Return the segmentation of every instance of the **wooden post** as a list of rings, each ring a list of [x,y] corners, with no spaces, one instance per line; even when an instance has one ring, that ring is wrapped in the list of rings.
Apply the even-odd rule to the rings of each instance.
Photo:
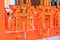
[[[4,4],[4,0],[0,0],[0,40],[5,40],[5,14],[7,14],[5,11],[5,10],[4,6],[5,8]]]
[[[59,0],[57,0],[57,6],[59,6]]]
[[[40,0],[40,5],[43,5],[44,1],[45,0]]]
[[[47,0],[47,4],[45,5],[50,6],[51,5],[51,1],[49,0]]]
[[[28,4],[28,0],[26,0],[26,4]]]
[[[44,6],[46,6],[47,2],[47,0],[44,0]]]

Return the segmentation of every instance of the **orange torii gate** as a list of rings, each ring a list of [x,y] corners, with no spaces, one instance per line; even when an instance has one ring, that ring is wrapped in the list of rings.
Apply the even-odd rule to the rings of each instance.
[[[60,14],[59,13],[60,13],[60,11],[56,11],[56,10],[60,10],[60,6],[57,7],[57,8],[52,6],[39,6],[40,7],[34,8],[34,6],[30,6],[30,8],[27,8],[26,6],[20,6],[20,5],[19,6],[10,6],[13,11],[13,14],[12,14],[13,19],[12,21],[10,27],[9,27],[9,25],[7,27],[6,24],[9,24],[9,22],[7,22],[8,21],[8,17],[9,15],[7,15],[7,12],[5,11],[5,8],[4,8],[4,0],[1,0],[1,2],[0,2],[0,17],[1,19],[0,19],[0,34],[1,36],[0,36],[0,40],[24,40],[25,39],[25,40],[37,40],[38,38],[47,38],[51,36],[55,36],[56,35],[60,36],[60,28],[59,27],[60,26]],[[5,23],[5,17],[7,17],[6,19],[7,21],[6,22],[8,23]],[[50,30],[50,33],[49,32],[47,33],[47,30],[49,31]],[[6,27],[8,28],[8,30],[6,29]],[[25,11],[22,13],[22,11]],[[16,22],[16,24],[13,23]],[[6,31],[9,31],[6,33]],[[27,9],[27,12],[26,12]],[[55,24],[58,23],[58,24]],[[16,19],[15,18],[16,17]],[[57,19],[57,18],[59,18]],[[24,24],[22,25],[22,24]],[[11,26],[11,25],[13,25]],[[15,25],[17,25],[15,26]],[[18,26],[18,25],[20,25]],[[9,28],[11,28],[9,29]],[[48,30],[48,29],[50,29]],[[55,22],[55,23],[54,22]],[[48,24],[48,25],[47,25]],[[53,26],[53,27],[52,27]],[[8,27],[9,27],[9,28]],[[22,28],[23,27],[23,28]],[[21,28],[22,28],[22,29]],[[48,35],[47,35],[48,34]],[[60,40],[60,39],[59,40]]]

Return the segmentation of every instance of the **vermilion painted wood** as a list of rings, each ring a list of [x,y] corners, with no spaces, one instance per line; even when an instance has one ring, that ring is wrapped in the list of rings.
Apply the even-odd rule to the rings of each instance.
[[[57,8],[55,6],[39,6],[37,8],[34,8],[34,6],[30,6],[30,8],[26,8],[26,6],[14,6],[12,5],[10,7],[13,10],[13,14],[12,14],[13,19],[11,23],[13,25],[11,26],[11,33],[6,33],[6,29],[9,32],[10,29],[9,29],[9,25],[8,25],[8,16],[5,10],[5,8],[4,8],[4,0],[2,0],[0,1],[0,40],[23,40],[26,39],[26,40],[37,40],[38,38],[48,38],[49,37],[58,35],[57,36],[60,36],[60,11],[59,10],[60,10],[60,6],[58,6]],[[23,14],[23,13],[20,13],[21,12],[21,9],[27,9],[27,12]],[[17,23],[19,22],[19,27],[14,25],[15,21],[17,26],[18,25]],[[23,20],[22,19],[24,19],[24,24],[26,25],[24,27],[22,22]],[[33,27],[32,24],[29,23],[32,22],[32,20],[33,20],[34,23],[33,23]],[[5,25],[6,22],[7,26]],[[30,17],[33,19],[30,19]],[[50,10],[48,11],[48,9]],[[17,19],[15,19],[16,17]],[[54,21],[54,20],[56,20]],[[56,23],[58,23],[56,24]],[[18,30],[16,31],[16,30]],[[55,18],[55,19],[54,18]],[[20,30],[20,31],[19,31]],[[22,31],[21,30],[22,30]],[[20,32],[21,31],[21,32]],[[26,34],[25,34],[26,33]]]
[[[4,6],[4,0],[0,0],[0,40],[5,40],[5,14],[6,14]]]

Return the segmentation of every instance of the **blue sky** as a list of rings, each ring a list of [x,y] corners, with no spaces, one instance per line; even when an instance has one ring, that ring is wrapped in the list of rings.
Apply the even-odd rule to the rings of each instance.
[[[48,38],[48,40],[58,40],[58,36],[56,36]],[[15,0],[10,0],[10,5],[15,5]],[[44,37],[42,40],[46,40]]]
[[[10,0],[10,5],[15,5],[15,0]]]
[[[58,40],[58,36],[55,36],[47,38],[49,40]],[[44,40],[46,40],[46,38],[41,39]]]

